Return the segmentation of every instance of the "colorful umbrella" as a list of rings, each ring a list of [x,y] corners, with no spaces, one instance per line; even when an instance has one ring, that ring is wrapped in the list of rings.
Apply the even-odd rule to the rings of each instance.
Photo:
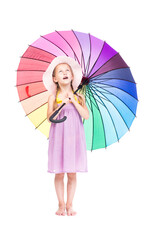
[[[73,31],[58,31],[42,36],[28,47],[28,48],[21,58],[17,72],[17,88],[20,100],[26,114],[35,126],[39,130],[49,138],[49,132],[50,124],[47,120],[47,103],[49,94],[43,84],[42,78],[44,73],[53,59],[57,56],[68,56],[74,58],[81,66],[83,71],[82,88],[90,114],[89,120],[83,120],[86,138],[87,148],[88,150],[92,150],[100,148],[105,148],[113,143],[117,142],[130,128],[133,121],[136,115],[137,103],[138,103],[136,85],[132,75],[130,69],[118,53],[105,42],[89,34]]]

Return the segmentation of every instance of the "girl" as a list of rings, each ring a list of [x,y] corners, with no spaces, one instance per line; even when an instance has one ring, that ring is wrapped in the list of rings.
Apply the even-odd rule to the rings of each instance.
[[[85,138],[84,130],[82,120],[82,118],[87,119],[89,118],[89,112],[86,106],[84,96],[79,94],[78,96],[73,94],[73,90],[76,90],[82,78],[82,71],[78,63],[71,58],[67,57],[58,57],[53,60],[43,77],[44,84],[49,91],[53,93],[49,96],[48,103],[47,119],[49,120],[50,116],[64,103],[66,103],[56,116],[55,119],[60,119],[67,115],[66,121],[59,123],[51,123],[49,138],[48,159],[48,172],[55,173],[55,187],[57,196],[59,203],[59,208],[55,214],[65,216],[65,208],[68,216],[72,216],[77,213],[72,209],[72,204],[76,188],[76,172],[87,172],[87,158]],[[67,183],[67,201],[65,205],[64,198],[64,174],[67,173],[68,180]]]

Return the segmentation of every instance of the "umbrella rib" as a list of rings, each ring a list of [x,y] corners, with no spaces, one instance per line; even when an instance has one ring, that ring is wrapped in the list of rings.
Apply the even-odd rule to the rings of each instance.
[[[54,55],[54,54],[43,49],[35,46],[30,45],[28,46],[42,51],[51,55],[55,57],[57,57],[57,55]]]
[[[61,48],[54,43],[52,42],[48,39],[43,36],[40,37],[42,38],[49,42],[58,48],[67,56],[69,55]]]
[[[111,115],[108,109],[104,103],[101,99],[96,93],[94,90],[95,89],[92,89],[98,97],[102,102],[103,105],[107,111],[111,119],[116,135],[118,143],[119,141],[117,130],[115,124]]]
[[[35,129],[38,129],[47,119],[46,117]]]
[[[104,135],[105,141],[105,149],[107,145],[107,144],[105,131],[104,122],[102,117],[101,112],[98,106],[98,105],[97,103],[97,108],[100,114],[100,115],[102,122]],[[93,92],[92,95],[96,103],[98,102],[96,102],[97,100],[95,98]],[[91,92],[92,92],[92,91],[91,90]]]
[[[99,74],[97,78],[91,78],[90,81],[91,82],[95,83],[93,82],[97,83],[95,82],[104,82],[109,81],[114,79],[117,80],[122,80],[128,82],[130,82],[136,84],[135,82],[131,81],[127,80],[129,79],[117,78],[118,77],[114,78],[116,77],[110,78],[112,77],[107,78],[109,77],[105,77],[102,79],[98,77],[103,75],[101,74],[100,76]]]
[[[79,43],[79,44],[81,51],[81,66],[82,64],[82,63],[83,62],[84,70],[85,73],[86,71],[85,66],[84,62],[85,64],[83,52],[82,49],[82,47],[79,40],[74,31],[73,29],[72,31],[76,38],[78,43]],[[83,58],[83,61],[82,61],[82,60]]]
[[[89,107],[92,113],[91,107],[88,100],[89,99],[91,98],[89,97],[91,96],[87,95],[87,92],[86,95],[88,98],[88,99],[86,98],[86,102],[87,102]]]
[[[104,47],[105,42],[103,42],[103,46],[96,60],[95,60],[94,64],[91,69],[88,75],[89,77],[89,75],[92,71],[98,60],[101,54]],[[91,77],[93,75],[92,73]]]
[[[95,100],[98,102],[103,106],[103,105],[99,100]],[[102,97],[101,96],[102,99],[107,100],[106,98]],[[90,96],[92,95],[88,92],[87,94]],[[95,106],[94,102],[92,102],[94,105],[96,108],[96,104]]]
[[[105,85],[112,86],[108,84],[109,81],[114,80],[123,80],[121,79],[117,79],[113,78],[113,79],[106,80],[106,79],[94,81],[91,81],[88,83],[96,85],[97,84]]]
[[[24,59],[28,59],[42,62],[49,63],[50,65],[50,62],[39,59],[27,57],[23,57],[22,55],[21,60],[23,58]]]
[[[17,87],[25,85],[28,85],[38,83],[43,82],[42,79],[41,81],[37,81],[29,83],[25,83],[17,85],[15,86]]]
[[[86,94],[88,97],[89,99],[91,95],[92,96],[89,92],[86,92]],[[98,109],[97,107],[92,100],[90,100],[94,106]],[[102,106],[103,104],[97,100],[95,101],[99,102]],[[87,89],[87,91],[88,91],[88,90]],[[105,100],[106,100],[106,99],[105,98]]]
[[[90,103],[91,105],[90,110],[91,108],[92,116],[93,127],[92,130],[92,138],[91,151],[93,150],[93,140],[94,126],[94,120],[93,116],[92,103],[91,102],[92,102],[90,98],[90,95],[89,97]],[[88,91],[88,90],[87,89],[87,91]]]
[[[87,85],[85,89],[85,101],[89,102],[87,100],[89,100],[87,99]],[[89,106],[89,107],[91,107]],[[88,104],[89,105],[89,104]],[[90,109],[91,109],[91,108]]]
[[[113,59],[116,55],[120,54],[118,53],[116,54],[109,59],[102,65],[89,77],[92,77],[96,72],[100,71],[98,70],[100,69],[107,63],[112,60],[112,57]],[[122,68],[121,66],[120,70]],[[127,68],[128,68],[128,67],[127,66]],[[118,67],[118,69],[119,69],[119,68]],[[110,69],[110,71],[111,71],[111,70]],[[109,72],[109,71],[108,70],[108,72]]]
[[[17,72],[26,72],[24,71],[29,72],[45,72],[45,70],[26,70],[28,69],[24,70],[25,69],[21,70],[17,70]]]
[[[57,32],[61,37],[61,38],[65,39],[64,40],[69,46],[72,50],[74,54],[75,55],[78,62],[80,65],[80,63],[75,51],[74,50],[67,40],[57,31],[54,32]]]
[[[27,116],[34,112],[41,107],[47,104],[49,102],[46,102],[44,103],[38,107],[27,114],[24,116]]]
[[[89,74],[88,73],[91,62],[91,57],[92,47],[91,36],[89,32],[89,37],[90,45],[90,49],[89,62],[87,72],[87,77]]]
[[[100,83],[101,85],[104,85],[107,86],[107,88],[115,88],[121,90],[122,92],[124,92],[132,97],[137,100],[137,98],[136,98],[129,93],[124,90],[118,87],[116,87],[112,85],[104,84],[103,83]],[[109,92],[108,90],[105,89],[105,87],[101,87],[96,85],[96,83],[93,84],[92,82],[91,85],[95,85],[97,87]],[[98,83],[99,84],[99,83]],[[114,95],[114,94],[113,95]]]
[[[127,106],[125,102],[119,98],[119,97],[112,93],[110,91],[103,88],[97,86],[96,88],[100,88],[104,90],[104,91],[109,93],[110,94],[114,96],[122,102],[132,113],[135,117],[136,117],[136,116],[131,109]],[[125,93],[129,95],[136,100],[138,99],[136,99],[132,96],[124,91]],[[108,100],[109,101],[107,97],[106,100]],[[95,88],[95,87],[94,86],[94,88]],[[99,90],[99,92],[100,92],[100,91]],[[101,91],[101,93],[102,93],[102,92]]]
[[[89,87],[86,87],[85,92],[85,98],[88,103],[89,104],[87,97],[89,98],[90,102],[91,105],[91,101],[93,105],[97,108],[97,107],[94,103],[90,98],[91,94],[90,94],[88,89],[87,88]],[[91,111],[91,106],[89,105],[90,109]]]
[[[123,121],[128,129],[129,131],[129,128],[123,117],[115,105],[108,99],[107,99],[114,107],[117,111],[121,117]],[[96,89],[96,91],[98,91],[99,92],[104,96],[102,93],[102,91],[101,93],[100,91]],[[94,88],[94,87],[93,86],[93,88]],[[98,95],[97,94],[97,96],[98,96]],[[132,111],[131,110],[131,112],[132,112]]]
[[[91,108],[89,104],[88,99],[86,97],[86,102],[87,102],[90,109],[91,111]],[[86,92],[86,94],[87,94],[87,93]],[[89,99],[89,96],[88,97]]]
[[[47,92],[47,90],[43,91],[39,93],[36,94],[24,99],[19,101],[20,102],[22,102],[36,96],[45,92]]]
[[[91,54],[91,41],[90,34],[88,34],[89,36],[90,47],[89,56],[86,67],[86,71],[85,76],[88,76],[88,72],[90,64]]]
[[[91,81],[94,81],[98,79],[99,81],[99,77],[100,77],[107,73],[111,72],[115,70],[126,69],[130,69],[127,67],[122,67],[124,68],[120,67],[122,68],[116,68],[102,73],[94,77],[90,77]],[[130,82],[134,82],[132,81],[130,81],[122,78],[118,78],[112,77],[114,78],[110,77],[108,78],[106,77],[103,79],[110,79],[108,80],[112,79],[116,79],[125,80]]]

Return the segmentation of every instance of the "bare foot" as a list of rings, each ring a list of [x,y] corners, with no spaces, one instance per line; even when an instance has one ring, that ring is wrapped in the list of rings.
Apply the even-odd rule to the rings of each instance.
[[[59,206],[59,208],[55,214],[59,216],[65,216],[65,206]]]
[[[72,208],[72,206],[67,207],[66,205],[67,216],[75,216],[76,214],[76,213]]]

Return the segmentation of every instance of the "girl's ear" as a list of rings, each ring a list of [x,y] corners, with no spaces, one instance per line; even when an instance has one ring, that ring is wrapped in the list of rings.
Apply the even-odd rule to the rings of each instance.
[[[56,78],[54,77],[52,77],[53,81],[53,82],[57,82]]]

